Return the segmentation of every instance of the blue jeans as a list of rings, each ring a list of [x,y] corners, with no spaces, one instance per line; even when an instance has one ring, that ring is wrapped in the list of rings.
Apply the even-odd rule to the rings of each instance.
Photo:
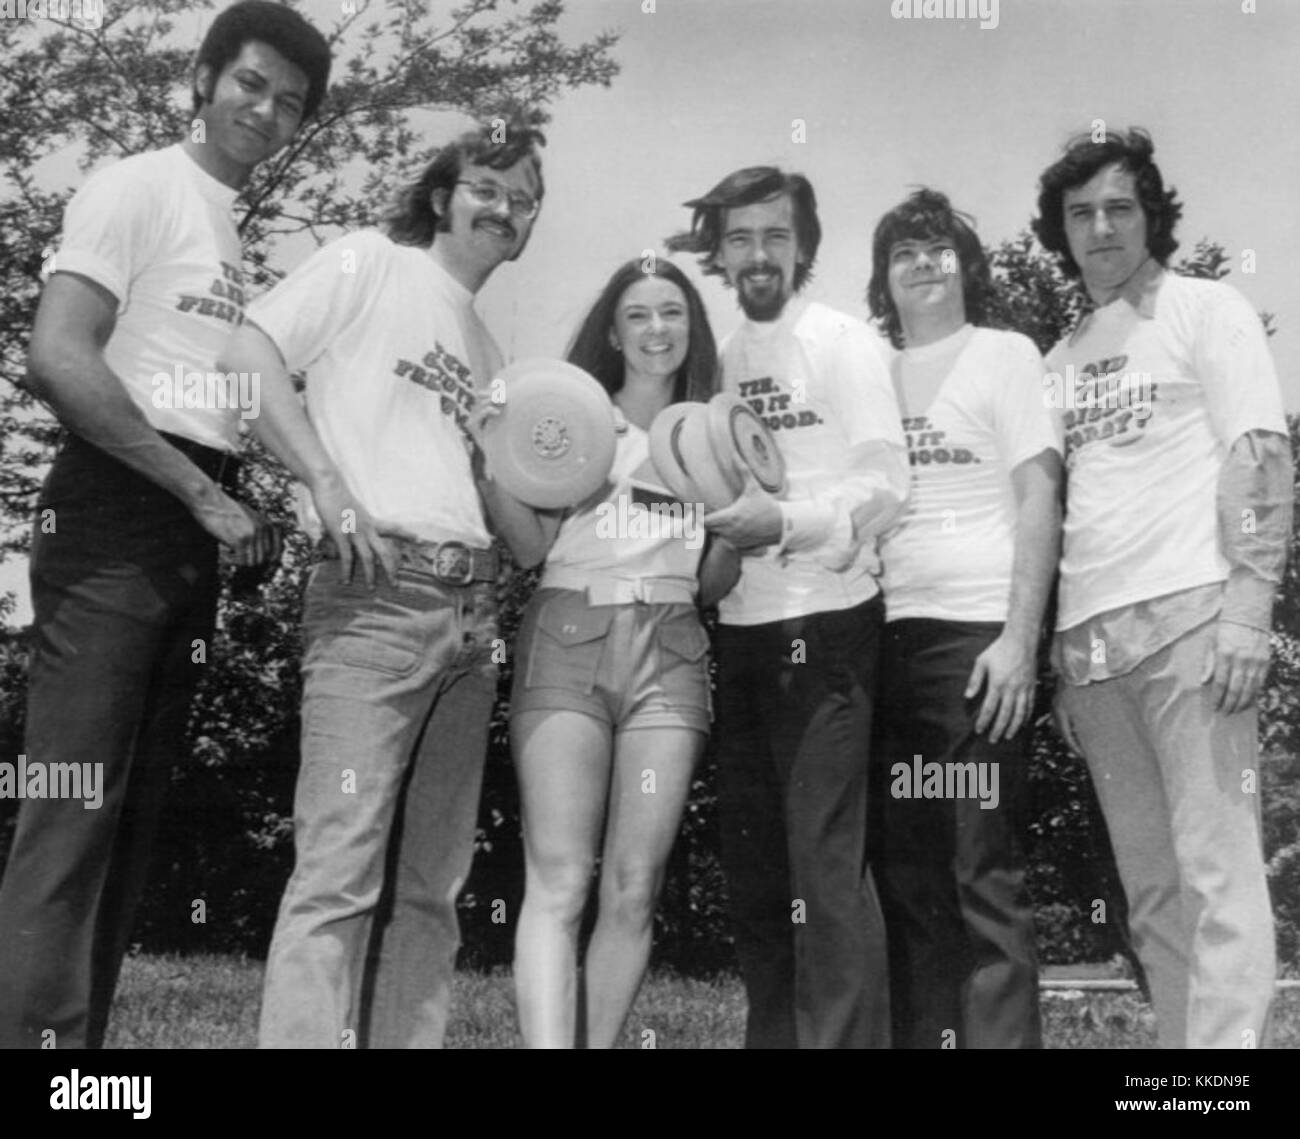
[[[185,760],[185,729],[191,697],[208,659],[193,642],[210,646],[218,587],[217,546],[178,499],[76,436],[67,436],[38,499],[30,570],[34,616],[28,685],[25,748],[29,763],[103,763],[103,802],[89,811],[80,799],[24,799],[0,894],[0,1047],[100,1047],[119,970],[130,936],[173,764]],[[232,488],[236,462],[220,452],[179,442],[204,471]]]
[[[877,649],[884,606],[879,595],[856,607],[754,626],[719,626],[714,645],[719,665],[717,726],[722,853],[736,946],[748,997],[746,1048],[887,1047],[890,1042],[885,928],[874,886],[865,866],[868,760]]]
[[[496,667],[491,658],[497,628],[494,585],[450,586],[415,570],[401,570],[396,588],[383,577],[373,592],[360,580],[342,582],[337,560],[315,567],[306,591],[302,755],[294,806],[296,865],[281,905],[268,959],[260,1031],[262,1047],[439,1047],[444,1035],[459,932],[455,903],[470,868],[490,715],[496,691]],[[392,915],[382,928],[375,928],[383,893]]]

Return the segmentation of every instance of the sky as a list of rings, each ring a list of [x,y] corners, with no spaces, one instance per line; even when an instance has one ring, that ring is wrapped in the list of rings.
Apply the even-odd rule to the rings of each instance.
[[[1157,162],[1184,202],[1180,255],[1205,236],[1225,246],[1236,268],[1229,279],[1258,309],[1276,313],[1279,333],[1271,340],[1288,410],[1300,410],[1300,0],[1009,0],[925,1],[929,7],[983,11],[988,18],[897,18],[895,11],[923,8],[920,0],[569,0],[559,30],[570,44],[606,30],[621,36],[613,52],[622,69],[611,85],[566,93],[549,108],[545,203],[523,257],[498,271],[480,294],[479,308],[509,358],[559,355],[612,270],[689,223],[683,205],[738,167],[772,163],[807,174],[815,187],[824,237],[808,296],[865,319],[871,233],[877,218],[920,183],[942,190],[974,217],[984,243],[994,245],[1025,230],[1034,212],[1037,179],[1071,134],[1101,122],[1113,128],[1141,125],[1154,135]],[[700,285],[716,335],[723,336],[740,322],[733,295],[715,278],[702,278],[690,258],[678,259]],[[321,27],[336,19],[341,0],[306,0],[301,10]],[[0,565],[0,589],[20,588],[25,566]],[[310,251],[285,246],[285,268]],[[1245,252],[1253,252],[1254,273],[1241,272]],[[456,5],[433,0],[435,19]],[[201,20],[184,30],[197,42]]]

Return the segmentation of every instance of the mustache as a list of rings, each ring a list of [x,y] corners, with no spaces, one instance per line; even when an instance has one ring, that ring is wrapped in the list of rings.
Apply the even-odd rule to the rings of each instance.
[[[783,277],[783,270],[778,266],[771,265],[767,266],[749,266],[741,270],[737,277],[741,280],[746,280],[758,275],[774,274],[779,278]]]
[[[517,238],[517,231],[512,221],[500,217],[494,214],[486,214],[478,216],[475,221],[476,226],[485,221],[490,221],[506,227],[512,240]]]

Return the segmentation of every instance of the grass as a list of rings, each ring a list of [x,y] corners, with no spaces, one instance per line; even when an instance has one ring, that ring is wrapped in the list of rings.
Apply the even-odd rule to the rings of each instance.
[[[125,963],[106,1043],[110,1049],[254,1048],[263,964],[240,957],[133,956]],[[647,979],[626,1027],[622,1046],[681,1049],[741,1047],[746,1002],[740,980],[728,976],[711,982],[656,973]],[[1154,1020],[1138,993],[1101,993],[1053,990],[1042,994],[1041,1001],[1046,1047],[1073,1049],[1146,1049],[1155,1045]],[[504,972],[458,973],[446,1043],[449,1048],[513,1048],[519,1046],[510,976]],[[1300,1049],[1300,989],[1280,991],[1275,1007],[1275,1047]]]

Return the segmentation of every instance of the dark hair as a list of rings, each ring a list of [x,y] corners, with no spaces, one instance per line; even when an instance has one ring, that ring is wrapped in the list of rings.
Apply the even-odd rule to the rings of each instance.
[[[1137,194],[1147,222],[1147,247],[1152,257],[1163,266],[1178,246],[1172,232],[1183,211],[1173,187],[1166,191],[1159,168],[1153,161],[1154,145],[1150,135],[1139,127],[1127,131],[1106,132],[1103,141],[1097,141],[1089,134],[1076,135],[1066,144],[1064,155],[1044,171],[1039,181],[1038,216],[1031,224],[1042,247],[1058,256],[1061,270],[1066,277],[1078,277],[1081,271],[1070,253],[1064,224],[1063,199],[1065,191],[1082,186],[1104,167],[1117,163],[1134,176]]]
[[[872,251],[872,274],[866,294],[871,313],[896,349],[904,346],[900,318],[889,289],[890,256],[894,245],[900,241],[938,239],[952,242],[959,259],[966,319],[973,324],[982,324],[986,319],[988,307],[993,291],[991,272],[986,254],[973,228],[974,218],[953,208],[945,194],[922,186],[881,218],[874,231]]]
[[[815,194],[808,178],[796,173],[788,174],[773,166],[742,168],[730,174],[703,196],[683,203],[694,211],[689,232],[673,235],[664,243],[670,252],[692,252],[702,254],[699,263],[704,274],[725,276],[724,271],[713,263],[723,238],[726,210],[768,201],[789,194],[793,206],[795,230],[799,252],[805,259],[796,265],[792,286],[796,292],[810,279],[821,238]]]
[[[538,182],[538,201],[544,197],[541,162],[537,149],[547,141],[533,118],[520,114],[507,119],[499,117],[459,136],[441,148],[420,176],[402,189],[385,219],[387,234],[398,244],[431,247],[443,220],[432,204],[433,193],[441,188],[453,194],[464,165],[479,165],[498,170],[508,169],[524,158],[530,160]]]
[[[322,34],[293,9],[269,0],[241,0],[219,13],[203,40],[196,56],[195,68],[208,64],[212,69],[214,83],[228,64],[239,55],[245,43],[252,41],[265,43],[305,73],[308,83],[302,118],[303,122],[314,115],[323,99],[328,83],[331,62],[329,45]],[[196,85],[194,91],[194,112],[198,112],[203,102],[212,99],[212,90],[204,97]]]
[[[620,266],[607,283],[580,326],[567,352],[568,361],[582,368],[597,379],[612,396],[622,388],[625,378],[625,363],[622,351],[613,347],[610,336],[618,303],[630,287],[651,275],[675,284],[682,292],[686,301],[690,330],[686,356],[675,380],[672,403],[686,400],[707,401],[717,390],[717,355],[715,342],[703,303],[696,289],[678,267],[665,258],[648,257],[643,260],[631,260]]]

